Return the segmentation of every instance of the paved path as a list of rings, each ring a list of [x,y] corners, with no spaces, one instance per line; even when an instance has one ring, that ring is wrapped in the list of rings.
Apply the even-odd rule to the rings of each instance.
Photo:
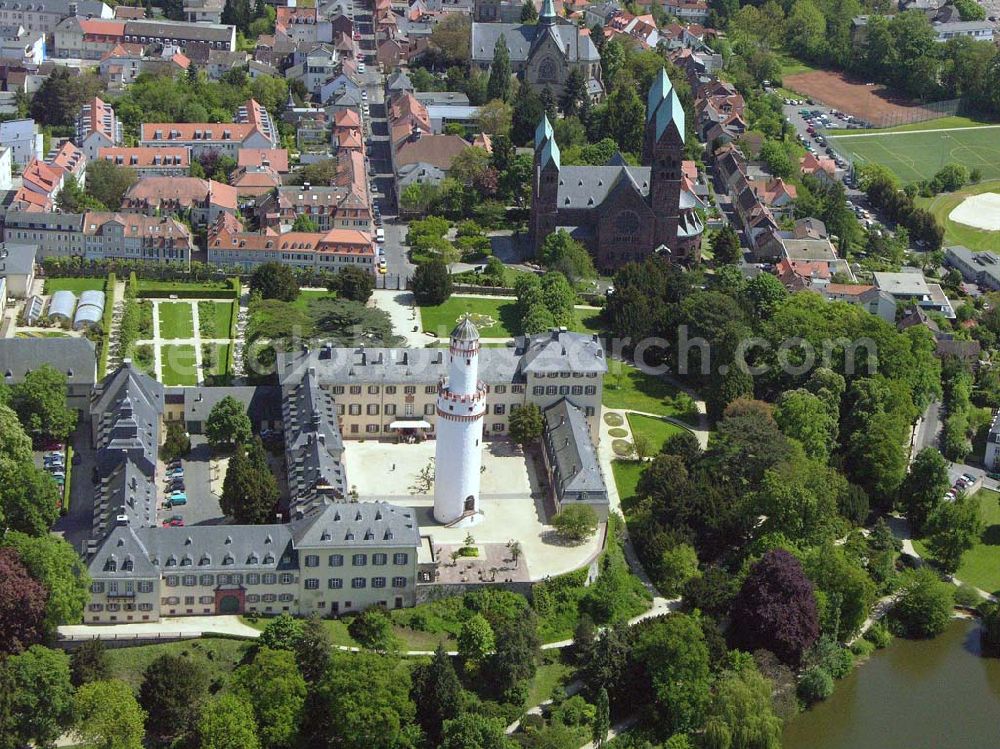
[[[139,622],[108,625],[63,625],[58,628],[59,638],[65,640],[80,640],[99,639],[103,640],[157,638],[167,639],[184,638],[194,638],[209,634],[225,634],[251,638],[258,638],[262,632],[243,623],[237,615],[211,616],[166,617],[157,622]]]
[[[200,332],[200,323],[199,306],[198,302],[192,302],[192,325],[194,336],[193,342],[195,354],[196,383],[200,386],[203,382],[203,357],[202,344]]]
[[[193,347],[195,354],[195,371],[196,381],[199,386],[204,383],[203,354],[203,344],[225,344],[237,346],[234,357],[239,359],[239,365],[234,365],[234,369],[242,373],[242,335],[246,325],[245,303],[242,296],[238,311],[238,340],[234,341],[228,338],[202,338],[200,328],[199,303],[203,301],[218,304],[232,304],[232,301],[213,299],[169,300],[152,299],[153,331],[152,338],[134,341],[136,345],[152,345],[154,356],[154,375],[161,383],[163,380],[163,347],[184,345]],[[190,304],[192,309],[192,327],[193,337],[163,339],[161,333],[159,310],[161,304]],[[238,373],[234,371],[234,376]]]
[[[153,337],[151,342],[153,346],[154,356],[154,374],[158,380],[162,382],[162,360],[161,335],[159,313],[159,302],[154,300],[152,304]]]

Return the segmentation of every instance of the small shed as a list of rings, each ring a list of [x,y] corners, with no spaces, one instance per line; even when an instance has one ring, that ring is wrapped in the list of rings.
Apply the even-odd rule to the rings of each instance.
[[[73,324],[74,329],[78,330],[84,327],[90,327],[99,323],[103,316],[105,304],[105,295],[103,291],[97,290],[85,290],[81,294]]]

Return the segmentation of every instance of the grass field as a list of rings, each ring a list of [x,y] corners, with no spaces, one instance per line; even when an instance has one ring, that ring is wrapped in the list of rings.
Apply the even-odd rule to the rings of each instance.
[[[44,293],[51,294],[61,290],[67,290],[77,294],[89,290],[97,290],[104,291],[106,280],[105,278],[82,278],[60,277],[45,278],[44,289]]]
[[[968,187],[958,192],[941,194],[932,198],[917,198],[917,205],[931,211],[945,230],[943,245],[961,244],[973,250],[984,251],[1000,251],[1000,232],[982,230],[951,221],[948,216],[967,197],[987,192],[1000,192],[1000,180],[993,180]],[[1000,131],[996,137],[1000,138]]]
[[[182,655],[204,665],[212,680],[224,680],[240,662],[246,649],[253,644],[243,641],[224,639],[207,638],[201,639],[168,643],[106,649],[111,672],[110,676],[124,681],[137,691],[142,681],[144,672],[151,662],[161,655]]]
[[[168,386],[192,386],[198,383],[198,374],[196,366],[196,353],[194,345],[184,345],[166,345],[161,348],[162,365],[161,382]]]
[[[636,414],[627,414],[628,419],[633,435],[642,435],[648,438],[653,450],[658,452],[666,440],[670,437],[685,431],[682,427],[665,420]]]
[[[18,331],[15,336],[17,338],[51,338],[70,337],[68,333],[57,331]]]
[[[984,529],[979,542],[963,556],[962,563],[954,576],[964,582],[994,594],[1000,594],[1000,493],[984,488],[977,493],[981,507],[981,514],[984,521]],[[915,541],[914,546],[921,555],[927,555],[927,550],[922,541]]]
[[[948,116],[939,118],[920,121],[893,127],[865,130],[865,134],[887,134],[905,132],[914,132],[930,130],[955,129],[986,126],[997,124],[964,116]]]
[[[637,485],[641,474],[645,466],[641,461],[617,459],[612,461],[612,471],[616,486],[619,494],[619,498],[623,501],[627,500],[635,495]]]
[[[200,325],[200,333],[203,338],[220,339],[229,337],[230,325],[232,321],[234,302],[222,302],[202,301],[197,303]]]
[[[205,281],[201,282],[187,281],[174,281],[144,280],[140,279],[139,288],[141,293],[148,296],[166,296],[180,292],[186,292],[203,291],[217,294],[221,291],[231,291],[231,287],[227,281]]]
[[[697,424],[698,419],[696,410],[692,401],[671,384],[658,377],[644,373],[632,366],[616,361],[609,361],[609,372],[604,376],[603,405],[609,408],[642,411],[677,418],[693,425]]]
[[[1000,126],[978,127],[961,127],[938,132],[927,129],[873,134],[829,135],[829,139],[835,148],[849,155],[856,165],[873,162],[882,164],[891,170],[905,183],[927,180],[948,163],[960,163],[971,169],[979,169],[984,179],[1000,179]]]
[[[193,322],[193,313],[191,304],[187,302],[166,302],[159,304],[159,319],[160,327],[159,334],[161,339],[189,339],[194,337]]]
[[[292,304],[295,307],[306,311],[311,301],[319,299],[336,299],[336,293],[320,290],[314,290],[310,289],[300,291],[299,295]]]
[[[477,316],[474,320],[482,337],[509,337],[517,334],[520,323],[517,314],[516,303],[513,299],[497,298],[482,298],[453,296],[441,305],[420,308],[423,330],[435,333],[440,337],[447,337],[456,324],[460,316],[467,312]]]

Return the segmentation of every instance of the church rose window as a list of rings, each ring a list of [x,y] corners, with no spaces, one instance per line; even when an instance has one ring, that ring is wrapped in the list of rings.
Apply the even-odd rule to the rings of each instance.
[[[547,58],[539,65],[539,79],[543,81],[556,81],[556,65],[551,59]]]

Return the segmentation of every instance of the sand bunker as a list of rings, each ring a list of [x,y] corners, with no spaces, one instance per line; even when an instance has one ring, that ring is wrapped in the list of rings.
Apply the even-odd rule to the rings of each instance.
[[[949,220],[979,229],[993,231],[1000,230],[1000,194],[989,192],[967,198],[949,214]]]

